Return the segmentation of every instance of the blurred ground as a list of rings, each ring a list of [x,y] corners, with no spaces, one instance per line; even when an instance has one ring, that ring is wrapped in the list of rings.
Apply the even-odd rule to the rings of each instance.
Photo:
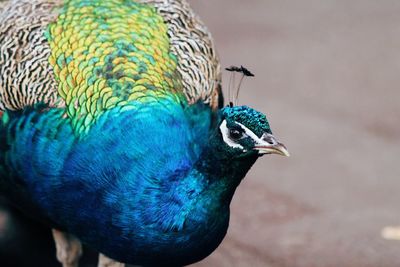
[[[272,156],[259,160],[238,189],[232,204],[231,224],[226,238],[220,248],[208,258],[195,266],[261,266],[284,267],[400,267],[400,241],[384,240],[381,236],[381,229],[389,225],[400,225],[400,52],[400,1],[380,1],[364,0],[286,1],[253,0],[249,1],[230,0],[226,1],[191,1],[193,7],[206,22],[215,39],[223,66],[242,64],[254,72],[257,77],[245,81],[241,91],[240,103],[253,106],[267,114],[275,134],[287,145],[292,156],[288,159]],[[225,82],[230,78],[225,74]]]
[[[250,105],[267,113],[276,136],[287,145],[292,155],[290,159],[269,155],[258,161],[237,191],[232,204],[231,224],[227,237],[217,251],[208,258],[194,266],[344,267],[400,267],[400,241],[386,240],[381,237],[381,231],[385,226],[400,225],[400,161],[400,23],[400,1],[333,0],[273,1],[265,0],[191,1],[192,6],[202,17],[214,36],[223,66],[244,65],[256,74],[255,78],[245,80],[239,103]],[[38,250],[53,246],[51,240],[43,228],[37,235],[45,236],[47,241],[36,246]],[[39,253],[26,248],[25,259]],[[230,76],[225,75],[225,87]],[[31,228],[21,226],[27,233]],[[46,261],[51,265],[51,258]]]

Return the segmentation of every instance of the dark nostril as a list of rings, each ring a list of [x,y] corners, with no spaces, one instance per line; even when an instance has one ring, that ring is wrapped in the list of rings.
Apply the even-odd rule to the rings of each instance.
[[[273,139],[268,138],[268,139],[265,140],[266,142],[272,145],[275,143]]]
[[[265,135],[267,136],[263,136],[262,139],[263,140],[272,145],[276,144],[277,143],[274,137],[270,135]]]

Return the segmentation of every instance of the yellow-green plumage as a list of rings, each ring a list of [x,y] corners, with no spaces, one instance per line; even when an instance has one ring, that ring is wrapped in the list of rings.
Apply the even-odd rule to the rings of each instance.
[[[184,101],[181,79],[177,69],[177,59],[171,52],[169,39],[167,35],[167,26],[154,7],[136,2],[119,0],[105,1],[83,1],[71,0],[66,3],[56,22],[49,25],[48,38],[51,50],[49,61],[54,70],[55,77],[59,84],[58,91],[60,95],[65,101],[67,114],[72,120],[73,126],[77,132],[85,132],[104,111],[119,106],[129,109],[129,102],[133,100],[147,102],[165,97],[175,97],[177,101]]]

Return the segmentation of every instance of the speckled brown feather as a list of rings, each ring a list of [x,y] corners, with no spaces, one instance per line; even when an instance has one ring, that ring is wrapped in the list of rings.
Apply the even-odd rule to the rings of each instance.
[[[154,4],[164,19],[167,24],[169,29],[168,33],[172,44],[172,50],[178,57],[179,62],[178,69],[182,76],[182,80],[184,85],[185,94],[190,103],[194,103],[198,100],[202,100],[214,108],[218,108],[219,97],[222,97],[221,92],[221,74],[219,60],[217,56],[213,40],[210,33],[204,24],[200,19],[193,11],[185,0],[178,1],[174,0],[142,0],[142,2]]]
[[[53,72],[48,60],[50,53],[50,48],[44,34],[47,26],[50,22],[54,21],[57,15],[56,11],[57,3],[54,1],[11,1],[3,6],[3,10],[0,16],[0,110],[8,109],[11,110],[16,110],[28,105],[32,105],[38,102],[44,102],[52,106],[57,105],[62,105],[62,100],[59,99],[57,92],[57,84],[54,78]]]

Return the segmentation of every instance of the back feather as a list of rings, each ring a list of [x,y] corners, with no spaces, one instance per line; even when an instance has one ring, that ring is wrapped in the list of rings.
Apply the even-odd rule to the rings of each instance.
[[[120,0],[104,1],[96,0],[86,1],[72,0],[63,2],[50,0],[18,1],[14,0],[6,3],[0,16],[0,110],[16,110],[42,102],[52,107],[65,107],[76,131],[84,131],[107,109],[117,106],[126,107],[131,100],[146,101],[165,96],[175,98],[177,103],[184,102],[191,104],[200,100],[215,109],[221,101],[220,80],[220,68],[211,37],[204,25],[192,11],[185,0],[143,0],[137,2]],[[185,101],[180,95],[185,96]]]

